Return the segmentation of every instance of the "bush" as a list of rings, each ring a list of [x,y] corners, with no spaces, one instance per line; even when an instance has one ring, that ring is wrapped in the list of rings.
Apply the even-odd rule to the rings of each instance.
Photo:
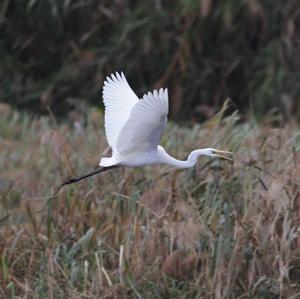
[[[90,102],[98,106],[102,83],[106,75],[115,70],[124,70],[133,86],[139,95],[149,89],[166,85],[170,89],[172,109],[171,115],[178,119],[190,118],[197,120],[209,116],[219,107],[226,97],[231,97],[237,106],[244,111],[251,109],[255,114],[260,115],[275,108],[283,111],[288,118],[294,113],[300,115],[299,98],[300,67],[299,45],[300,17],[299,2],[295,0],[280,1],[260,0],[237,1],[233,0],[219,1],[206,0],[156,1],[128,1],[36,0],[26,1],[8,0],[3,2],[1,9],[1,25],[2,37],[0,51],[0,78],[1,82],[0,99],[20,107],[39,112],[45,112],[48,105],[57,114],[62,114],[84,102]]]

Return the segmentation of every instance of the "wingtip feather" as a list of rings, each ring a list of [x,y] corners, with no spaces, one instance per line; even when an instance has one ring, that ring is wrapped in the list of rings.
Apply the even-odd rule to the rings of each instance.
[[[122,79],[119,73],[117,72],[116,71],[116,76],[119,81],[123,80]]]
[[[113,80],[114,81],[118,81],[114,73],[112,73],[111,76]]]
[[[166,87],[164,90],[164,96],[167,100],[168,98],[168,90]]]

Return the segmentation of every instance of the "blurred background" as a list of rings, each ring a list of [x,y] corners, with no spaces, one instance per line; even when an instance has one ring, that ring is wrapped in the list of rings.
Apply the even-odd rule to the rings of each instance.
[[[150,1],[102,0],[2,0],[0,7],[0,100],[20,109],[40,114],[48,114],[50,109],[55,116],[63,117],[72,112],[83,112],[89,105],[101,108],[101,89],[104,78],[114,71],[123,70],[131,86],[140,96],[149,89],[168,86],[171,99],[171,118],[178,121],[202,121],[214,114],[228,97],[232,99],[234,109],[238,108],[245,118],[253,114],[259,119],[266,114],[280,116],[280,120],[300,119],[300,2],[296,0],[277,1],[269,0],[156,0]]]
[[[109,298],[113,299],[152,298],[162,299],[227,298],[300,298],[300,15],[300,0],[134,0],[0,0],[0,298]],[[105,77],[116,71],[124,71],[129,83],[138,96],[153,88],[168,87],[170,97],[170,121],[160,142],[172,156],[183,160],[193,149],[209,147],[233,151],[234,163],[217,159],[200,158],[195,168],[180,171],[163,167],[120,168],[60,189],[61,184],[70,177],[82,175],[95,167],[107,147],[103,123],[103,107],[101,91]]]

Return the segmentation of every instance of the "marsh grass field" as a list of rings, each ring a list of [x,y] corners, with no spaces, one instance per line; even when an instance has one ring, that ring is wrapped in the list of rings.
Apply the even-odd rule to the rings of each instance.
[[[81,120],[82,126],[73,126],[71,122],[60,122],[51,117],[35,117],[1,106],[0,135],[0,298],[187,298],[300,298],[300,127],[292,123],[275,128],[265,123],[257,124],[254,120],[244,123],[238,121],[238,114],[224,115],[225,108],[205,123],[187,127],[169,123],[161,142],[171,154],[183,160],[192,149],[210,146],[233,151],[235,155],[234,163],[201,157],[196,168],[187,170],[175,170],[166,166],[116,169],[63,188],[57,194],[58,187],[65,178],[84,173],[96,166],[101,154],[107,147],[103,126],[103,116],[101,111],[89,110]]]

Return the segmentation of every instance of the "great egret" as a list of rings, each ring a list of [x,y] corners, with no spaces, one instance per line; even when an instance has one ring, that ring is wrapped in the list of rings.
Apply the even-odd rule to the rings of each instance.
[[[206,156],[223,158],[231,160],[232,152],[218,150],[211,148],[198,149],[191,152],[186,161],[178,160],[169,155],[163,147],[159,145],[159,141],[167,121],[167,117],[169,108],[168,101],[168,90],[163,88],[146,93],[140,100],[129,85],[123,73],[116,73],[106,77],[103,88],[103,99],[105,107],[105,131],[108,143],[112,150],[112,157],[102,157],[99,164],[101,168],[86,175],[67,180],[63,185],[73,183],[100,172],[119,166],[127,166],[131,167],[158,164],[166,164],[180,168],[189,168],[194,166],[197,162],[198,157],[202,155]]]

